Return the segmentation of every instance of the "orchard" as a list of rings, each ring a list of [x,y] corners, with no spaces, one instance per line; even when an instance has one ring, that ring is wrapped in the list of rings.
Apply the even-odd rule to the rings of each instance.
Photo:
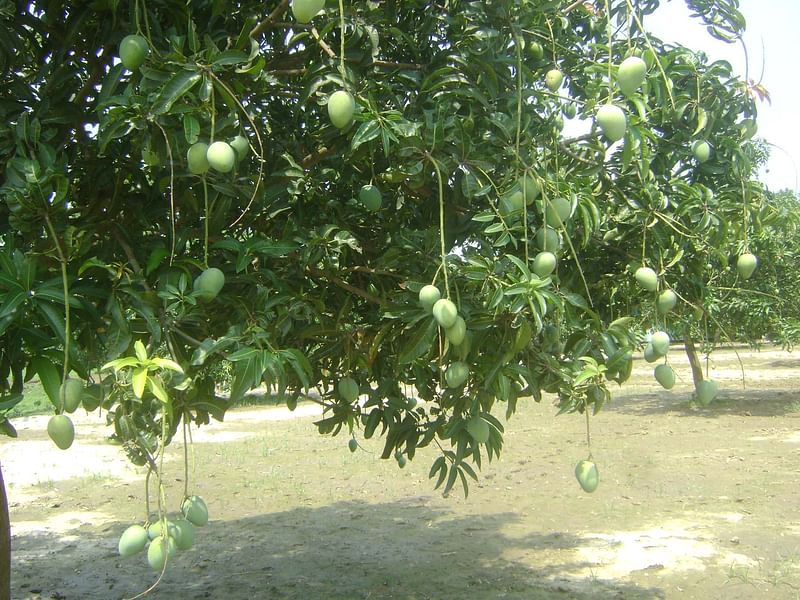
[[[315,428],[358,452],[358,437],[383,439],[382,458],[406,465],[422,447],[436,447],[430,484],[445,493],[468,488],[503,450],[505,427],[497,415],[512,416],[520,403],[554,397],[558,411],[587,420],[586,457],[574,466],[575,490],[602,490],[604,466],[593,463],[588,424],[630,375],[635,353],[643,350],[663,388],[674,386],[670,342],[681,339],[692,362],[697,404],[710,405],[720,388],[704,376],[696,345],[755,338],[761,332],[741,331],[719,311],[720,298],[745,293],[762,268],[757,245],[782,214],[755,176],[763,156],[754,140],[759,88],[736,77],[728,64],[648,35],[647,24],[659,0],[449,2],[313,0],[251,2],[139,0],[133,2],[9,3],[0,12],[0,336],[0,430],[15,437],[9,413],[36,378],[53,404],[48,434],[65,453],[81,434],[69,416],[78,409],[101,410],[130,461],[147,471],[148,501],[141,520],[118,532],[119,555],[148,562],[156,578],[169,571],[174,554],[193,546],[196,529],[213,517],[215,499],[196,495],[187,464],[182,503],[167,506],[163,465],[170,442],[216,420],[254,388],[265,386],[291,409],[308,396],[325,409]],[[712,36],[735,43],[746,26],[734,0],[686,0]],[[9,581],[9,522],[1,520],[0,581]]]

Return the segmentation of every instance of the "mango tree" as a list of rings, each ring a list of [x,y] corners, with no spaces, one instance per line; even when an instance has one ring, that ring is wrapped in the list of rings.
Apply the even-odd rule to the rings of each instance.
[[[16,404],[30,379],[38,376],[58,413],[53,438],[64,448],[79,434],[66,423],[77,392],[85,409],[103,407],[129,458],[152,473],[160,500],[160,460],[173,437],[218,418],[248,391],[264,384],[293,407],[305,395],[324,407],[319,433],[384,438],[382,457],[403,465],[425,446],[438,448],[430,475],[444,492],[477,476],[475,469],[502,452],[503,428],[496,412],[514,413],[518,399],[554,394],[560,412],[596,413],[610,397],[605,383],[629,377],[641,307],[655,299],[635,290],[634,270],[647,265],[675,286],[682,267],[694,272],[720,249],[747,239],[748,215],[761,192],[742,158],[756,103],[727,66],[648,36],[643,25],[660,3],[650,1],[346,2],[295,0],[291,3],[143,0],[64,5],[34,1],[1,9],[0,238],[0,374],[4,412]],[[143,524],[160,526],[147,554],[153,567],[163,571],[174,546],[186,542],[161,500]],[[736,39],[745,24],[733,1],[689,0],[715,36]],[[183,515],[190,524],[209,517],[186,479]],[[575,473],[584,489],[593,492],[600,480],[590,452]],[[148,543],[135,528],[119,544],[124,555]],[[581,119],[587,132],[571,138],[562,134],[564,119]],[[218,373],[231,372],[229,394],[219,393]]]

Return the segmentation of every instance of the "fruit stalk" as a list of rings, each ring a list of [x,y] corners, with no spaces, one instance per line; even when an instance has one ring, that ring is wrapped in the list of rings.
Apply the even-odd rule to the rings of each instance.
[[[515,155],[515,159],[517,163],[517,170],[516,174],[519,178],[520,151],[522,122],[522,89],[523,85],[522,72],[521,39],[518,31],[515,27],[514,32],[516,55],[517,89],[516,120]],[[527,210],[527,185],[522,185],[523,201],[523,217],[524,247],[525,265],[529,264],[529,260]]]
[[[430,154],[426,154],[433,165],[437,175],[439,202],[439,216],[441,263],[444,277],[445,293],[445,297],[449,299],[450,295],[448,275],[448,270],[446,264],[445,220],[444,193],[442,175],[437,161],[430,155]]]
[[[45,212],[44,216],[47,227],[55,245],[59,260],[62,280],[63,295],[65,307],[65,328],[64,355],[62,375],[62,390],[69,374],[69,357],[71,332],[70,321],[69,286],[67,271],[67,262],[66,257],[63,251],[55,230],[47,212]],[[64,407],[64,399],[63,394],[60,394],[60,407],[63,413]]]
[[[168,136],[163,127],[156,121],[154,122],[161,132],[164,139],[167,150],[170,169],[170,226],[171,240],[170,265],[173,263],[175,255],[176,234],[175,219],[174,175],[174,163],[172,151]]]
[[[209,232],[209,214],[208,191],[206,178],[203,174],[202,179],[204,198],[204,267],[208,269],[208,254]]]
[[[340,31],[340,70],[344,88],[347,89],[345,59],[345,28],[344,7],[343,0],[339,0]]]
[[[591,448],[591,441],[590,422],[590,418],[588,409],[585,410],[586,430],[586,437],[587,447],[589,451],[589,461],[592,457]]]

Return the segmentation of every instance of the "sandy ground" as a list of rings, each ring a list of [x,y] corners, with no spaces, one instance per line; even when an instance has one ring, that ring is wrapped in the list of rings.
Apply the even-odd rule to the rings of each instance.
[[[723,388],[718,402],[704,410],[688,404],[690,375],[684,357],[673,349],[670,360],[680,376],[675,390],[666,393],[652,379],[652,365],[638,363],[631,383],[615,393],[615,402],[593,420],[593,453],[601,474],[601,487],[592,495],[583,494],[573,477],[573,464],[586,455],[583,418],[568,415],[556,418],[551,404],[525,403],[509,424],[502,458],[485,466],[468,499],[454,493],[443,499],[426,475],[437,453],[426,448],[402,471],[394,461],[380,461],[381,440],[360,440],[364,450],[348,453],[346,437],[320,437],[312,425],[319,408],[303,404],[293,413],[281,408],[233,411],[224,423],[202,428],[194,437],[195,464],[192,490],[207,499],[213,520],[199,531],[195,548],[179,555],[151,598],[431,599],[648,598],[800,598],[800,532],[797,464],[800,456],[800,357],[775,350],[739,353],[746,366],[746,389],[734,353],[717,352],[708,366]],[[127,463],[119,448],[108,443],[103,417],[88,414],[78,418],[76,444],[67,452],[58,451],[46,438],[46,416],[15,420],[20,439],[0,442],[0,460],[9,489],[13,535],[13,598],[102,599],[131,598],[156,580],[142,555],[123,560],[116,555],[117,538],[127,526],[145,517],[143,472]],[[173,444],[167,465],[168,505],[176,510],[183,490],[182,444]]]

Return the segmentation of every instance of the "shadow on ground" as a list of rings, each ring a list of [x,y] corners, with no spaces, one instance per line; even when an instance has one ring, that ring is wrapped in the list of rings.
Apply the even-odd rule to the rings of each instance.
[[[563,534],[539,534],[513,539],[500,531],[521,517],[510,512],[453,519],[452,514],[428,507],[424,497],[400,502],[377,504],[342,502],[322,507],[305,507],[227,522],[217,521],[198,531],[197,546],[189,552],[180,554],[165,578],[149,598],[214,599],[288,599],[351,600],[362,599],[443,600],[459,598],[527,600],[609,598],[640,599],[664,598],[662,590],[621,582],[565,576],[591,565],[582,562],[542,561],[541,556],[573,555],[568,550],[586,544],[581,538]],[[37,534],[14,538],[13,598],[56,598],[60,600],[108,600],[133,596],[145,589],[154,578],[143,554],[123,561],[116,554],[116,536],[126,525],[120,524],[76,532],[78,537],[58,539]],[[537,564],[554,564],[535,568],[503,557],[509,549],[517,555],[537,554]]]
[[[731,385],[721,388],[717,399],[708,406],[703,407],[691,402],[691,393],[687,391],[683,392],[643,392],[621,390],[614,395],[614,401],[603,407],[605,411],[644,416],[649,415],[669,414],[673,416],[699,416],[712,418],[730,415],[769,417],[800,413],[800,391],[773,389],[748,388],[743,390],[740,386]]]

